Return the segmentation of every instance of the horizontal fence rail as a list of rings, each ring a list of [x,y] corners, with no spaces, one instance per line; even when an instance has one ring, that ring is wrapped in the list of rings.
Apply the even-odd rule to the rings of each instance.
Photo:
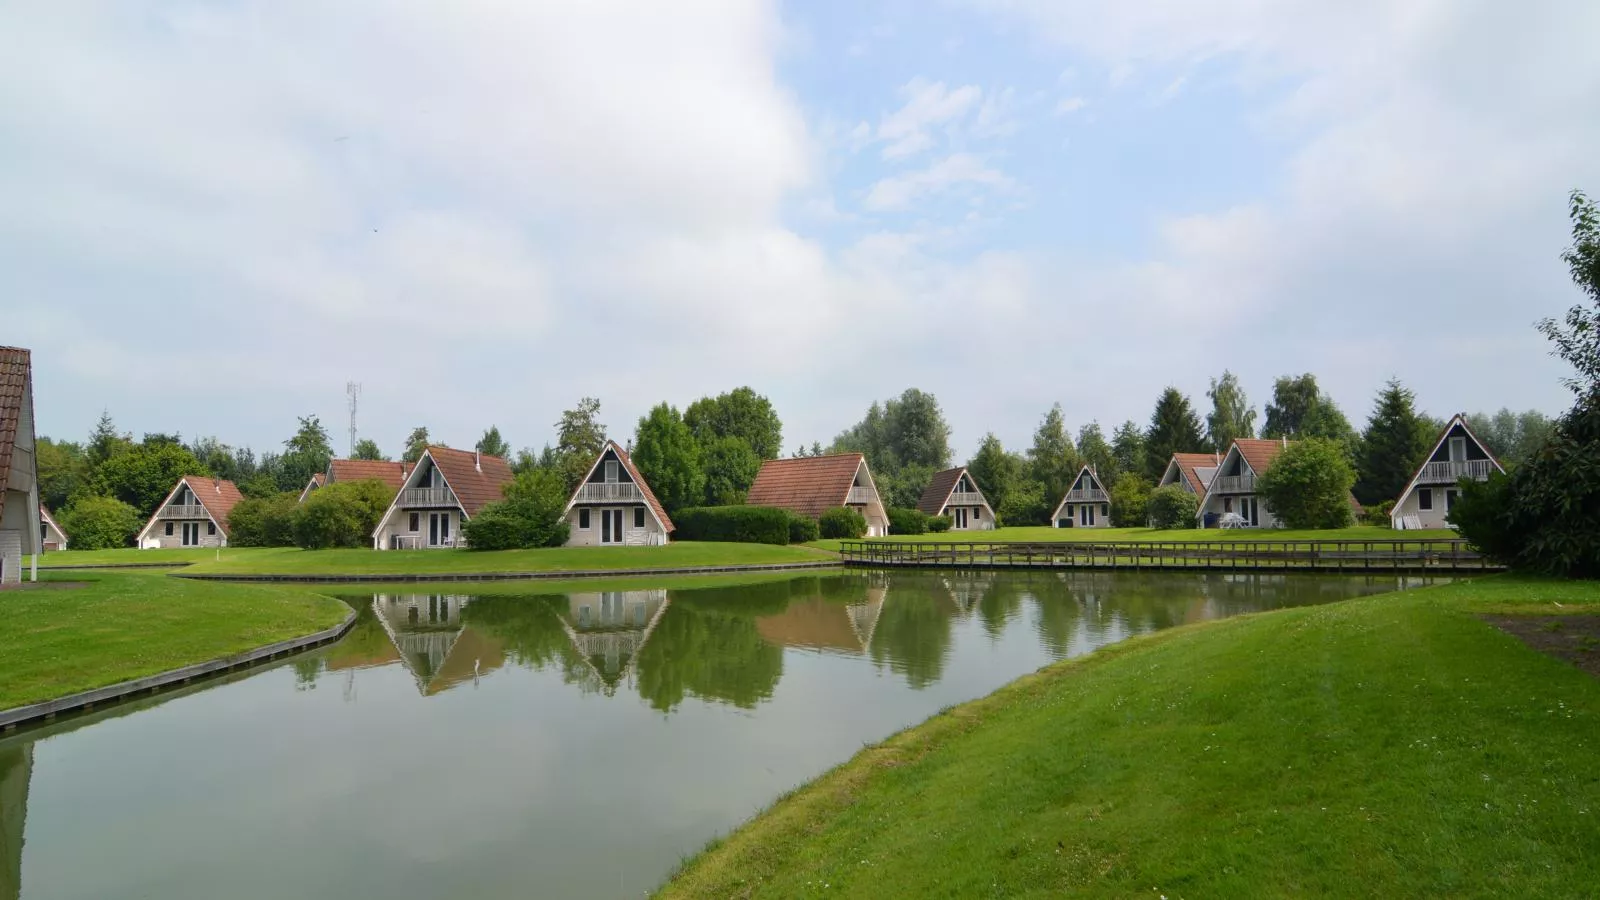
[[[845,566],[958,568],[1147,569],[1285,570],[1341,572],[1498,572],[1502,567],[1476,553],[1461,539],[1409,540],[1345,540],[1305,541],[1264,539],[1245,541],[1152,542],[940,542],[846,541],[841,543],[840,558]]]

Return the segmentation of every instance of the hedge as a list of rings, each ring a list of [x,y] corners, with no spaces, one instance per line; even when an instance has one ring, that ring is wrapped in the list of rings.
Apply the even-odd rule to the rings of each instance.
[[[690,507],[673,513],[675,528],[674,539],[682,541],[709,541],[755,543],[786,545],[791,542],[791,520],[799,517],[781,508],[755,506]]]
[[[826,510],[818,519],[820,533],[823,538],[838,539],[857,539],[866,535],[867,525],[864,516],[857,510],[847,507],[837,507]]]
[[[927,533],[929,525],[929,517],[919,509],[891,507],[887,511],[891,534],[919,535]]]

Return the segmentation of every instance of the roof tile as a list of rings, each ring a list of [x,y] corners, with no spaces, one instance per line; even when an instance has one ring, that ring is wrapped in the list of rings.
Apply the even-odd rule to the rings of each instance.
[[[475,516],[486,504],[502,500],[504,487],[515,479],[510,467],[504,458],[485,455],[481,456],[481,469],[479,465],[480,457],[474,452],[431,445],[427,451],[453,491],[468,517]]]
[[[28,385],[31,374],[31,355],[28,349],[13,347],[0,347],[0,490],[3,490],[11,468],[11,460],[24,405],[28,398]]]
[[[748,505],[784,508],[815,519],[828,509],[845,505],[856,474],[865,458],[859,452],[826,456],[769,460],[764,463],[747,495]]]

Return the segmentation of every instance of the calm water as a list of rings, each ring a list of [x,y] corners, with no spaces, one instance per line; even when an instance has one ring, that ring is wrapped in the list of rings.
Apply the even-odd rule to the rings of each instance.
[[[687,854],[866,744],[1044,665],[1141,632],[1244,612],[1330,601],[1404,587],[1397,578],[1109,573],[982,575],[895,574],[812,577],[733,588],[528,596],[414,595],[351,598],[362,611],[358,627],[340,644],[283,664],[0,741],[0,898],[563,897],[621,897],[645,895]]]

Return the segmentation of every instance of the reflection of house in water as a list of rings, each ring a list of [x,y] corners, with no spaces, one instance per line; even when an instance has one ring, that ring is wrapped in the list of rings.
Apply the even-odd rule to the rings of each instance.
[[[568,605],[560,617],[570,640],[591,677],[598,679],[600,689],[609,694],[626,677],[631,675],[634,662],[669,605],[666,590],[626,591],[574,593],[568,596]]]
[[[14,744],[0,749],[0,900],[14,900],[20,896],[21,864],[24,828],[33,756],[33,743]]]
[[[422,694],[433,695],[498,668],[506,661],[502,641],[469,626],[463,626],[461,619],[462,608],[473,599],[470,595],[408,595],[379,595],[373,601],[380,622],[398,651],[400,660],[413,675]]]
[[[992,574],[958,572],[941,579],[946,592],[960,614],[969,614],[979,606],[992,585],[994,580]]]
[[[866,585],[861,599],[846,603],[821,597],[791,601],[782,613],[759,618],[756,623],[758,632],[769,642],[783,646],[812,648],[858,654],[868,652],[887,596],[886,584]]]

